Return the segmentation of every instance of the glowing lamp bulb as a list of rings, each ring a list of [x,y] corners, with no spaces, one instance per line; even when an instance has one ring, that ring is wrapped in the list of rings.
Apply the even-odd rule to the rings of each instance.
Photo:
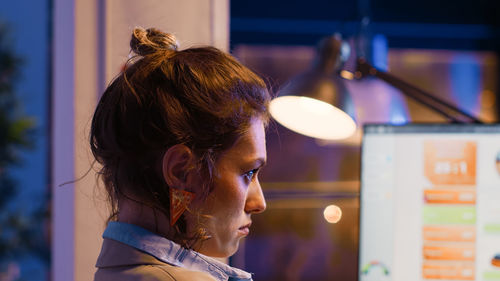
[[[328,205],[324,210],[323,214],[326,221],[330,223],[335,223],[339,222],[342,216],[342,212],[340,208],[338,206],[334,205]]]
[[[279,123],[291,130],[304,135],[320,139],[333,140],[345,139],[353,135],[356,130],[356,124],[352,118],[346,113],[330,104],[316,99],[300,96],[282,96],[272,100],[270,104],[270,113]]]

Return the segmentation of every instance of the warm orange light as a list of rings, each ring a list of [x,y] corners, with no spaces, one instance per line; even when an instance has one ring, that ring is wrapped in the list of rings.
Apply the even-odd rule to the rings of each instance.
[[[354,79],[354,75],[353,73],[346,70],[342,70],[340,73],[340,76],[345,79],[349,80],[353,80]]]
[[[335,140],[347,138],[354,134],[356,128],[356,124],[352,118],[345,112],[329,104],[316,99],[299,96],[282,96],[272,100],[270,106],[270,113],[278,122],[289,129],[304,135],[320,139],[331,140]]]
[[[339,222],[342,216],[342,212],[340,208],[338,206],[334,205],[330,205],[326,207],[323,213],[325,220],[330,223],[335,223]]]

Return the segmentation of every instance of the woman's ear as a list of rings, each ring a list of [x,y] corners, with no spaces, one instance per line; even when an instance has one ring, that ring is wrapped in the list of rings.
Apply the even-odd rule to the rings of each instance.
[[[163,177],[168,186],[178,189],[185,189],[188,185],[188,175],[194,162],[194,156],[191,150],[186,146],[182,144],[178,144],[171,147],[167,150],[163,156],[162,163],[162,169]]]

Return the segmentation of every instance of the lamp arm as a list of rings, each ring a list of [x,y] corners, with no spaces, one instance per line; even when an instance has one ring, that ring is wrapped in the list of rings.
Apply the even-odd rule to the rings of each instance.
[[[402,93],[442,115],[452,121],[460,123],[461,121],[437,106],[438,105],[447,108],[456,112],[476,123],[483,123],[481,120],[462,110],[413,85],[406,82],[387,72],[379,70],[372,66],[363,58],[359,58],[357,62],[357,69],[355,75],[356,78],[362,78],[366,76],[374,76],[399,89]]]

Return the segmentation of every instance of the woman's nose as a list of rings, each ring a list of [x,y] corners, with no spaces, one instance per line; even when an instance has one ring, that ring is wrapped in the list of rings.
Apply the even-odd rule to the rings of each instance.
[[[245,212],[248,213],[254,214],[255,213],[259,213],[263,212],[266,208],[266,203],[262,189],[260,185],[259,181],[256,181],[254,185],[253,183],[250,187],[245,206]]]

